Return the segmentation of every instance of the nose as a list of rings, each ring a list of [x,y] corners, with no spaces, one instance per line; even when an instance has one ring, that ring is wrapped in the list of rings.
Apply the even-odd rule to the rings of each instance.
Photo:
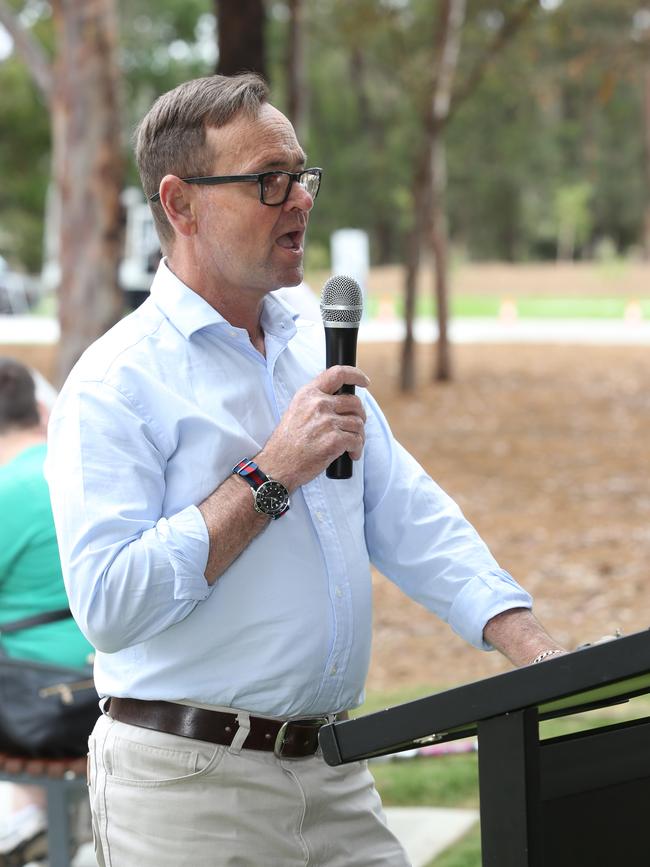
[[[314,203],[314,199],[304,186],[296,180],[292,184],[285,206],[290,210],[297,209],[308,212],[313,208]]]

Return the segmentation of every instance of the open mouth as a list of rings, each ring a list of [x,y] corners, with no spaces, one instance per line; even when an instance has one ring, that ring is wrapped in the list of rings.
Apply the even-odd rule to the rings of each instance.
[[[296,230],[280,236],[276,241],[277,244],[285,249],[296,251],[300,251],[302,248],[302,242],[304,234],[303,230]]]

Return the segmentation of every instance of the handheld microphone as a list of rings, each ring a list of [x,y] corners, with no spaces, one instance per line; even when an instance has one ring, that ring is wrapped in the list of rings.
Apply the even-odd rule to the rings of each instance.
[[[334,276],[325,283],[322,291],[320,304],[321,314],[325,331],[326,349],[326,368],[337,365],[356,365],[357,336],[363,310],[363,293],[358,283],[352,278],[345,276]],[[348,453],[346,451],[330,464],[326,471],[327,477],[333,479],[346,479],[352,477],[352,461]],[[343,385],[337,394],[354,394],[356,388],[352,385]]]

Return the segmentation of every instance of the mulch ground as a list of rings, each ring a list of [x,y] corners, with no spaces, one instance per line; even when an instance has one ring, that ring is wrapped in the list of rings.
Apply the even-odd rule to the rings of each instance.
[[[650,350],[640,347],[499,346],[485,345],[460,346],[455,349],[456,375],[453,384],[422,384],[414,397],[399,396],[395,386],[397,346],[363,346],[360,361],[373,379],[373,387],[398,437],[457,502],[485,539],[499,562],[535,596],[535,611],[550,631],[569,648],[617,631],[627,634],[650,627]],[[375,641],[370,686],[387,689],[400,684],[455,684],[505,670],[509,665],[496,653],[485,654],[468,647],[443,624],[406,599],[385,579],[376,577]],[[420,365],[423,381],[431,368],[432,348],[420,347]]]
[[[499,561],[535,596],[535,611],[552,633],[569,648],[620,629],[625,635],[650,627],[650,349],[641,347],[600,347],[463,345],[454,349],[455,381],[448,385],[427,381],[432,362],[432,347],[418,347],[420,385],[411,397],[397,392],[399,348],[396,344],[361,344],[358,361],[372,379],[372,391],[379,400],[397,436],[457,502],[482,535]],[[417,685],[441,686],[465,682],[505,670],[509,666],[497,653],[485,654],[470,648],[443,623],[411,601],[382,576],[375,575],[375,644],[368,687],[388,690]],[[47,376],[52,376],[51,350],[46,347],[8,347],[4,350],[29,362]]]

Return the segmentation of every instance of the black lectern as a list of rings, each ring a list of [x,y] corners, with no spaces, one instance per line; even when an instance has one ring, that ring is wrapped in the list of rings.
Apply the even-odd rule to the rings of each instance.
[[[594,729],[586,728],[562,737],[540,740],[538,721],[614,704],[650,692],[650,630],[552,658],[540,664],[519,669],[349,721],[338,722],[321,728],[320,740],[325,760],[333,765],[471,735],[478,735],[482,854],[483,867],[644,867],[650,864],[650,716]]]

